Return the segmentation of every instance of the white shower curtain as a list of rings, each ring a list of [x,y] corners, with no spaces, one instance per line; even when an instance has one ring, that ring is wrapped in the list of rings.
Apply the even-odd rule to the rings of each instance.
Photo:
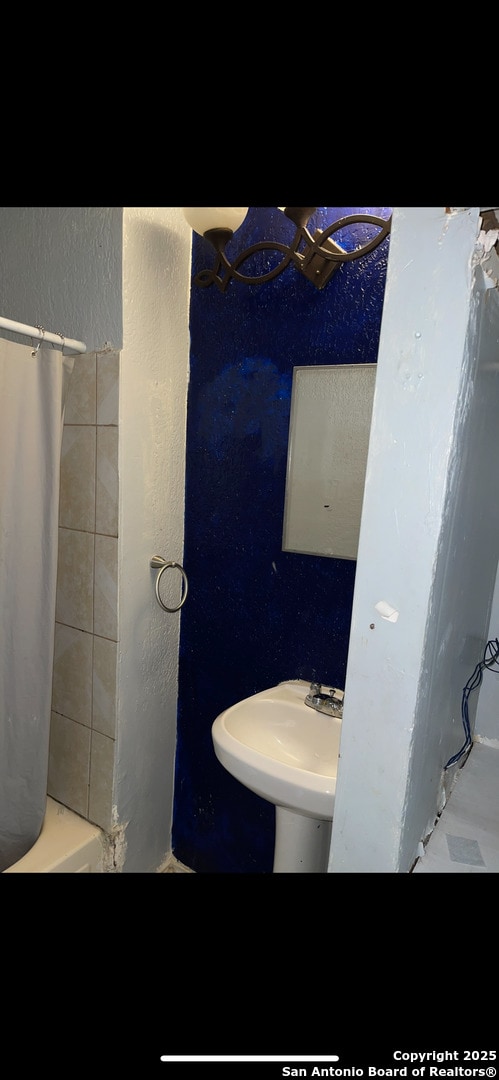
[[[40,834],[46,805],[56,594],[60,460],[65,397],[74,359],[43,345],[35,351],[33,346],[0,339],[0,872],[14,863],[30,849]]]

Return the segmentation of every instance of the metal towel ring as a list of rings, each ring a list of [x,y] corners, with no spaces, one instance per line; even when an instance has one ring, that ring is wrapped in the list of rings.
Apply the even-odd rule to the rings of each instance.
[[[176,612],[184,605],[188,592],[188,581],[185,571],[181,565],[174,561],[166,561],[162,556],[154,555],[150,561],[150,567],[154,569],[160,569],[156,579],[155,587],[156,597],[159,605],[167,612]],[[182,576],[183,590],[180,602],[176,607],[168,607],[162,600],[159,592],[159,588],[162,575],[169,568],[175,568],[179,570]]]

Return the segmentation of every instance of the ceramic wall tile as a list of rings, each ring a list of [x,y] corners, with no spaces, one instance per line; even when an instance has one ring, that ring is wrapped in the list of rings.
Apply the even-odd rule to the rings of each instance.
[[[90,727],[92,722],[92,669],[93,635],[71,627],[56,623],[55,630],[54,661],[52,699],[52,709],[56,712]]]
[[[118,425],[119,389],[119,355],[116,351],[106,353],[99,353],[97,357],[97,424],[102,425]]]
[[[94,534],[59,528],[59,545],[56,604],[56,621],[91,633],[93,628],[93,574]]]
[[[93,730],[114,739],[116,724],[116,674],[117,646],[116,642],[94,635],[93,672],[93,691],[92,724]]]
[[[90,762],[90,729],[68,718],[52,712],[51,723],[47,792],[50,796],[84,817],[88,817],[88,793]]]
[[[91,353],[75,357],[73,369],[70,379],[65,407],[64,422],[68,424],[96,424],[96,353]]]
[[[111,827],[112,775],[116,727],[116,672],[118,627],[117,594],[119,360],[119,352],[109,351],[75,357],[66,403],[61,459],[60,518],[52,714],[48,794],[84,817],[89,817],[90,760],[92,755],[92,820],[106,830]]]
[[[115,745],[114,741],[97,732],[93,731],[91,749],[89,801],[89,819],[105,830],[110,831],[113,825],[112,818],[114,757]]]
[[[94,595],[94,618],[93,631],[99,636],[117,640],[117,540],[111,537],[95,535],[95,572]]]
[[[61,455],[60,488],[60,503],[59,524],[67,528],[95,532],[95,471],[96,449],[96,426],[64,425]]]
[[[96,488],[96,507],[95,526],[96,532],[116,537],[118,533],[118,427],[101,427],[97,428],[97,465]]]

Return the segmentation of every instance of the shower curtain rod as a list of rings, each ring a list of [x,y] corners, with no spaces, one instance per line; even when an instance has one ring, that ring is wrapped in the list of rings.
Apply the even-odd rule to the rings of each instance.
[[[26,336],[61,345],[66,348],[78,353],[86,353],[86,345],[82,342],[68,338],[61,334],[56,334],[45,331],[44,328],[31,326],[0,317],[0,327],[20,334]]]

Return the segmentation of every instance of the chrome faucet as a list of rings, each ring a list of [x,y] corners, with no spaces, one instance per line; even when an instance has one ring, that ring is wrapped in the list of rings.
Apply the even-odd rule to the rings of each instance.
[[[342,717],[344,697],[344,692],[336,687],[327,688],[323,691],[321,684],[313,681],[310,685],[310,690],[305,699],[305,704],[320,712],[338,717]]]

